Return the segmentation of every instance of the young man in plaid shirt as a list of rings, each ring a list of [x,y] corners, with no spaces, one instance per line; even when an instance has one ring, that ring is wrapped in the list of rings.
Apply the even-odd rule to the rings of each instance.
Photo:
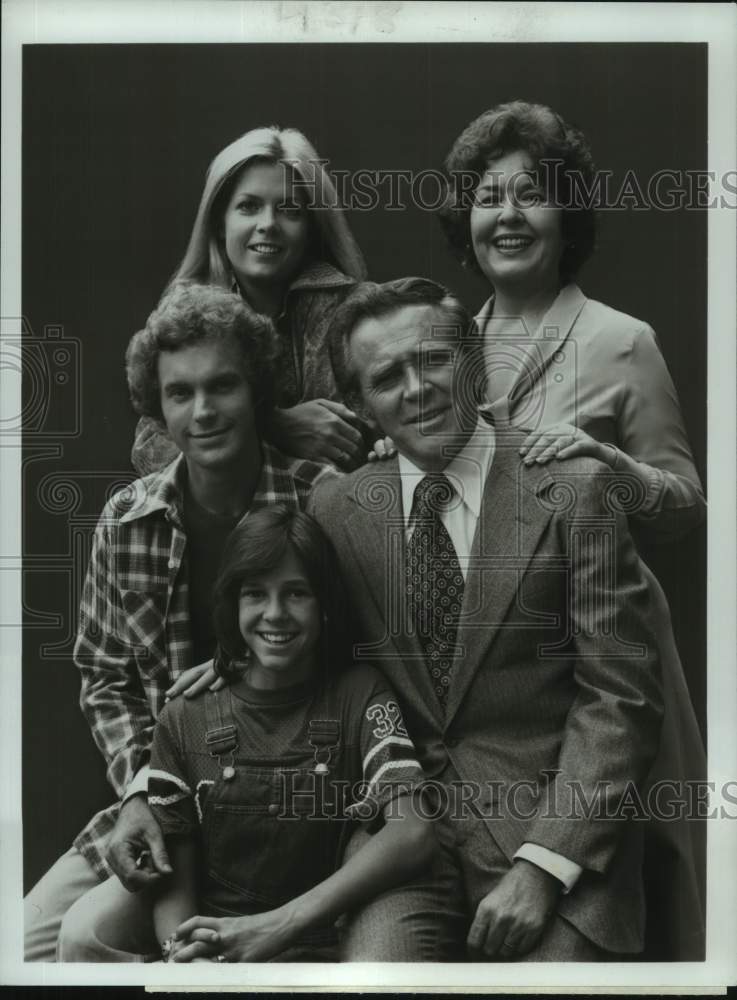
[[[253,312],[238,295],[213,286],[179,285],[171,291],[128,345],[127,370],[131,398],[138,413],[159,419],[182,454],[168,466],[133,483],[107,503],[97,527],[80,608],[80,626],[74,657],[82,676],[81,706],[108,765],[108,777],[120,801],[97,814],[27,897],[25,907],[26,961],[54,961],[62,918],[75,901],[116,873],[131,893],[131,914],[140,903],[135,893],[170,871],[162,835],[146,801],[148,758],[155,719],[168,697],[186,690],[193,694],[216,681],[211,665],[215,643],[211,617],[211,595],[220,557],[230,531],[248,511],[279,500],[303,509],[311,486],[330,470],[308,461],[289,459],[262,441],[261,431],[272,407],[276,339],[271,321]]]

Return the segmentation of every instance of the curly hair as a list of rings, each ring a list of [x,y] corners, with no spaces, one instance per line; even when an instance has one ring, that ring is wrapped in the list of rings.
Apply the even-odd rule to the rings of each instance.
[[[339,669],[350,654],[345,593],[334,548],[316,521],[306,514],[292,509],[283,504],[273,504],[248,514],[231,533],[220,567],[218,579],[215,586],[214,621],[218,644],[218,654],[215,660],[216,671],[228,680],[238,679],[249,654],[239,627],[239,593],[244,581],[275,569],[290,549],[295,553],[316,596],[322,619],[322,627],[317,649],[318,667],[324,670]]]
[[[231,194],[244,169],[257,162],[286,163],[293,169],[297,182],[297,189],[303,191],[306,199],[311,236],[308,247],[308,255],[326,260],[357,280],[362,280],[366,273],[365,263],[340,206],[336,189],[322,159],[304,135],[296,129],[272,126],[253,129],[233,141],[216,155],[209,166],[202,195],[186,252],[170,284],[185,280],[215,284],[228,288],[232,287],[233,275],[226,253],[221,230],[224,212]]]
[[[471,243],[470,216],[475,191],[490,162],[508,153],[523,151],[531,157],[545,184],[548,197],[562,207],[562,234],[564,245],[559,267],[561,282],[571,279],[593,252],[596,238],[596,220],[590,194],[593,188],[595,169],[590,149],[582,133],[546,106],[515,100],[486,111],[470,123],[453,144],[444,164],[448,185],[446,199],[438,214],[451,250],[464,266],[481,274]]]
[[[364,282],[356,287],[336,310],[328,332],[338,380],[348,405],[360,410],[362,406],[359,375],[350,361],[350,338],[355,328],[364,320],[382,318],[407,307],[428,306],[437,309],[442,315],[442,323],[433,324],[434,329],[448,329],[459,348],[455,361],[454,384],[454,401],[462,427],[468,422],[475,426],[477,408],[482,398],[482,384],[484,377],[484,362],[478,330],[470,314],[458,298],[446,287],[430,279],[419,277],[406,277],[382,283]]]
[[[126,353],[126,372],[131,401],[137,413],[163,423],[158,372],[158,362],[161,351],[174,351],[205,341],[231,338],[240,348],[248,380],[256,398],[255,413],[259,427],[274,405],[274,372],[278,349],[277,335],[272,323],[268,318],[257,313],[237,294],[216,286],[181,282],[171,287],[148,318],[146,326],[131,338]]]

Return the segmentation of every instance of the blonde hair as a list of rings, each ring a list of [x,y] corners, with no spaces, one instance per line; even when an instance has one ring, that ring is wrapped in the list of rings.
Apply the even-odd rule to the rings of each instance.
[[[361,280],[367,275],[363,257],[344,217],[333,182],[314,148],[299,130],[271,126],[251,130],[228,145],[215,156],[208,169],[203,192],[187,249],[178,269],[170,282],[170,286],[182,280],[208,283],[230,288],[233,276],[219,230],[226,196],[242,170],[253,160],[288,163],[308,192],[308,206],[320,247],[319,256],[356,280]]]

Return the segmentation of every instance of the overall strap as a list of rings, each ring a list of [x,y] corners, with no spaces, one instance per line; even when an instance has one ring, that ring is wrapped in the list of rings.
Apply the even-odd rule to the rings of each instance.
[[[316,767],[315,772],[319,774],[327,773],[333,750],[337,749],[340,745],[342,728],[340,719],[335,712],[333,686],[329,681],[325,686],[320,702],[321,718],[310,718],[308,722],[308,742],[313,749]]]
[[[227,688],[216,691],[206,691],[205,696],[205,712],[207,728],[205,738],[207,746],[212,756],[220,756],[234,751],[238,744],[236,727],[233,722],[231,691]]]

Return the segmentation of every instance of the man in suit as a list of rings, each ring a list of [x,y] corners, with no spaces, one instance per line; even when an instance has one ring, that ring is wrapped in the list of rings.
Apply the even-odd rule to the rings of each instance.
[[[433,877],[377,901],[354,920],[348,934],[348,959],[404,959],[593,960],[641,951],[644,920],[641,831],[629,818],[638,811],[637,789],[657,749],[662,708],[659,670],[648,593],[609,471],[593,459],[579,459],[545,468],[520,462],[521,434],[480,418],[475,406],[479,360],[466,313],[445,288],[423,279],[404,279],[380,285],[364,284],[341,307],[333,324],[336,351],[343,350],[346,377],[368,413],[394,441],[398,455],[317,487],[307,507],[331,537],[339,554],[355,616],[355,656],[375,661],[398,691],[404,716],[434,793],[439,849]]]

